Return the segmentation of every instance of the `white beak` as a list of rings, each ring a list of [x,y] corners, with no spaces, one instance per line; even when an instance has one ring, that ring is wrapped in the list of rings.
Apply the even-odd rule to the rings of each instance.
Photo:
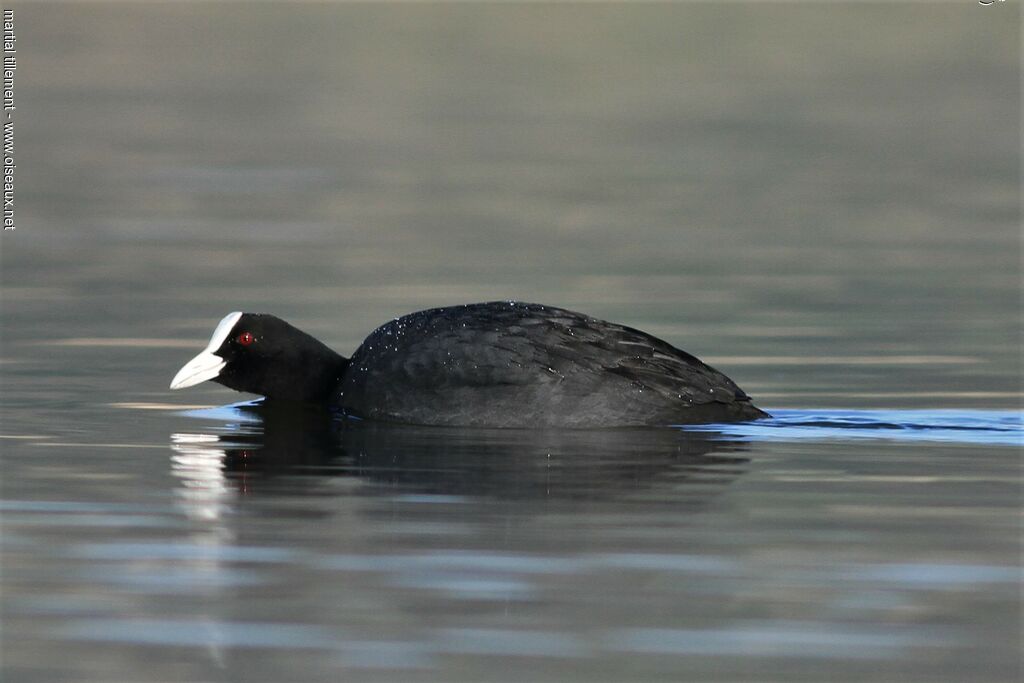
[[[204,350],[182,367],[172,380],[169,388],[173,390],[189,387],[200,383],[218,376],[226,364],[225,360],[207,350]]]
[[[174,377],[169,388],[173,390],[189,387],[218,376],[226,364],[225,360],[214,353],[220,347],[243,314],[239,312],[232,312],[223,318],[215,329],[207,348],[187,363]]]

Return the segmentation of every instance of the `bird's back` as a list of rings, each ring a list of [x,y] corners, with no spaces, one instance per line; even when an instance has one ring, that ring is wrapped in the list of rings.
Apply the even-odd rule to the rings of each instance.
[[[371,333],[351,359],[336,400],[341,407],[362,417],[421,424],[508,427],[592,427],[745,420],[765,416],[729,378],[687,353],[641,331],[558,308],[517,302],[493,302],[426,310],[392,320]]]

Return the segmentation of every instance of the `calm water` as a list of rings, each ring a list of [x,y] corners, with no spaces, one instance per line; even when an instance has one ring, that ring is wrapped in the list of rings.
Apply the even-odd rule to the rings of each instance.
[[[19,682],[316,681],[1017,681],[1020,676],[1020,557],[1019,114],[1018,6],[956,4],[402,5],[15,5],[18,41],[18,233],[2,237],[0,360],[1,677]],[[721,367],[776,417],[764,423],[642,430],[546,431],[429,429],[336,422],[321,414],[272,412],[216,385],[169,393],[167,382],[229,310],[273,311],[347,354],[380,322],[420,307],[511,297],[560,305],[648,330]]]

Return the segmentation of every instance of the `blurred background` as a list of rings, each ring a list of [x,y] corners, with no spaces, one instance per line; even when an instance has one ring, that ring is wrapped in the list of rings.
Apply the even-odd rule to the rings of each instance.
[[[947,405],[1015,405],[1019,267],[1017,6],[962,3],[889,4],[709,5],[264,4],[243,10],[237,5],[50,4],[18,5],[17,235],[4,240],[4,299],[9,317],[36,305],[69,334],[94,317],[127,336],[201,335],[233,309],[275,312],[346,352],[383,320],[424,307],[508,297],[549,303],[644,327],[703,357],[743,357],[723,362],[742,385],[771,405]]]
[[[566,307],[649,331],[725,370],[764,408],[1006,411],[1020,408],[1019,3],[901,3],[258,3],[11,3],[16,21],[16,230],[0,240],[3,440],[7,595],[3,654],[11,680],[199,680],[310,680],[340,671],[396,679],[677,680],[680,670],[722,680],[821,680],[823,664],[833,680],[1013,680],[1019,674],[1015,449],[1002,446],[753,446],[736,496],[682,529],[666,509],[602,507],[572,508],[538,526],[519,526],[515,504],[473,527],[466,507],[434,505],[438,526],[410,528],[424,514],[378,494],[289,499],[288,510],[217,488],[214,519],[199,514],[180,493],[201,485],[168,460],[172,435],[199,430],[175,411],[240,399],[214,384],[171,395],[166,384],[230,310],[273,312],[348,355],[376,324],[430,306],[512,298]],[[260,520],[248,544],[344,550],[356,535],[371,551],[450,548],[542,555],[555,564],[511,565],[544,588],[517,594],[518,583],[425,573],[414,561],[385,589],[345,576],[352,594],[338,595],[337,576],[312,581],[285,559],[248,555],[233,546],[251,514]],[[600,563],[602,581],[590,582],[549,554],[593,551],[635,559]],[[186,573],[196,556],[180,543],[220,548],[212,573]],[[850,561],[887,562],[849,594]],[[334,649],[335,627],[384,640]],[[223,653],[238,645],[271,649],[275,655],[238,662]],[[272,609],[248,603],[249,585],[276,597]],[[694,560],[642,562],[670,547]],[[490,666],[488,656],[511,662],[508,677]],[[599,511],[617,532],[582,519]],[[283,632],[265,624],[280,616],[292,624]],[[54,662],[54,642],[75,663]]]

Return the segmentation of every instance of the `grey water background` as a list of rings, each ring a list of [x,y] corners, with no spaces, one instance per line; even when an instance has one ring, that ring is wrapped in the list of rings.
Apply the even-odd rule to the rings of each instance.
[[[704,681],[1018,681],[1020,672],[1019,4],[927,3],[845,4],[79,4],[17,3],[17,232],[1,239],[0,664],[4,681]],[[699,429],[529,433],[330,426],[226,404],[246,398],[210,384],[171,394],[166,384],[229,310],[273,311],[347,354],[378,323],[418,308],[507,297],[556,304],[648,330],[722,368],[777,418],[763,424]]]

